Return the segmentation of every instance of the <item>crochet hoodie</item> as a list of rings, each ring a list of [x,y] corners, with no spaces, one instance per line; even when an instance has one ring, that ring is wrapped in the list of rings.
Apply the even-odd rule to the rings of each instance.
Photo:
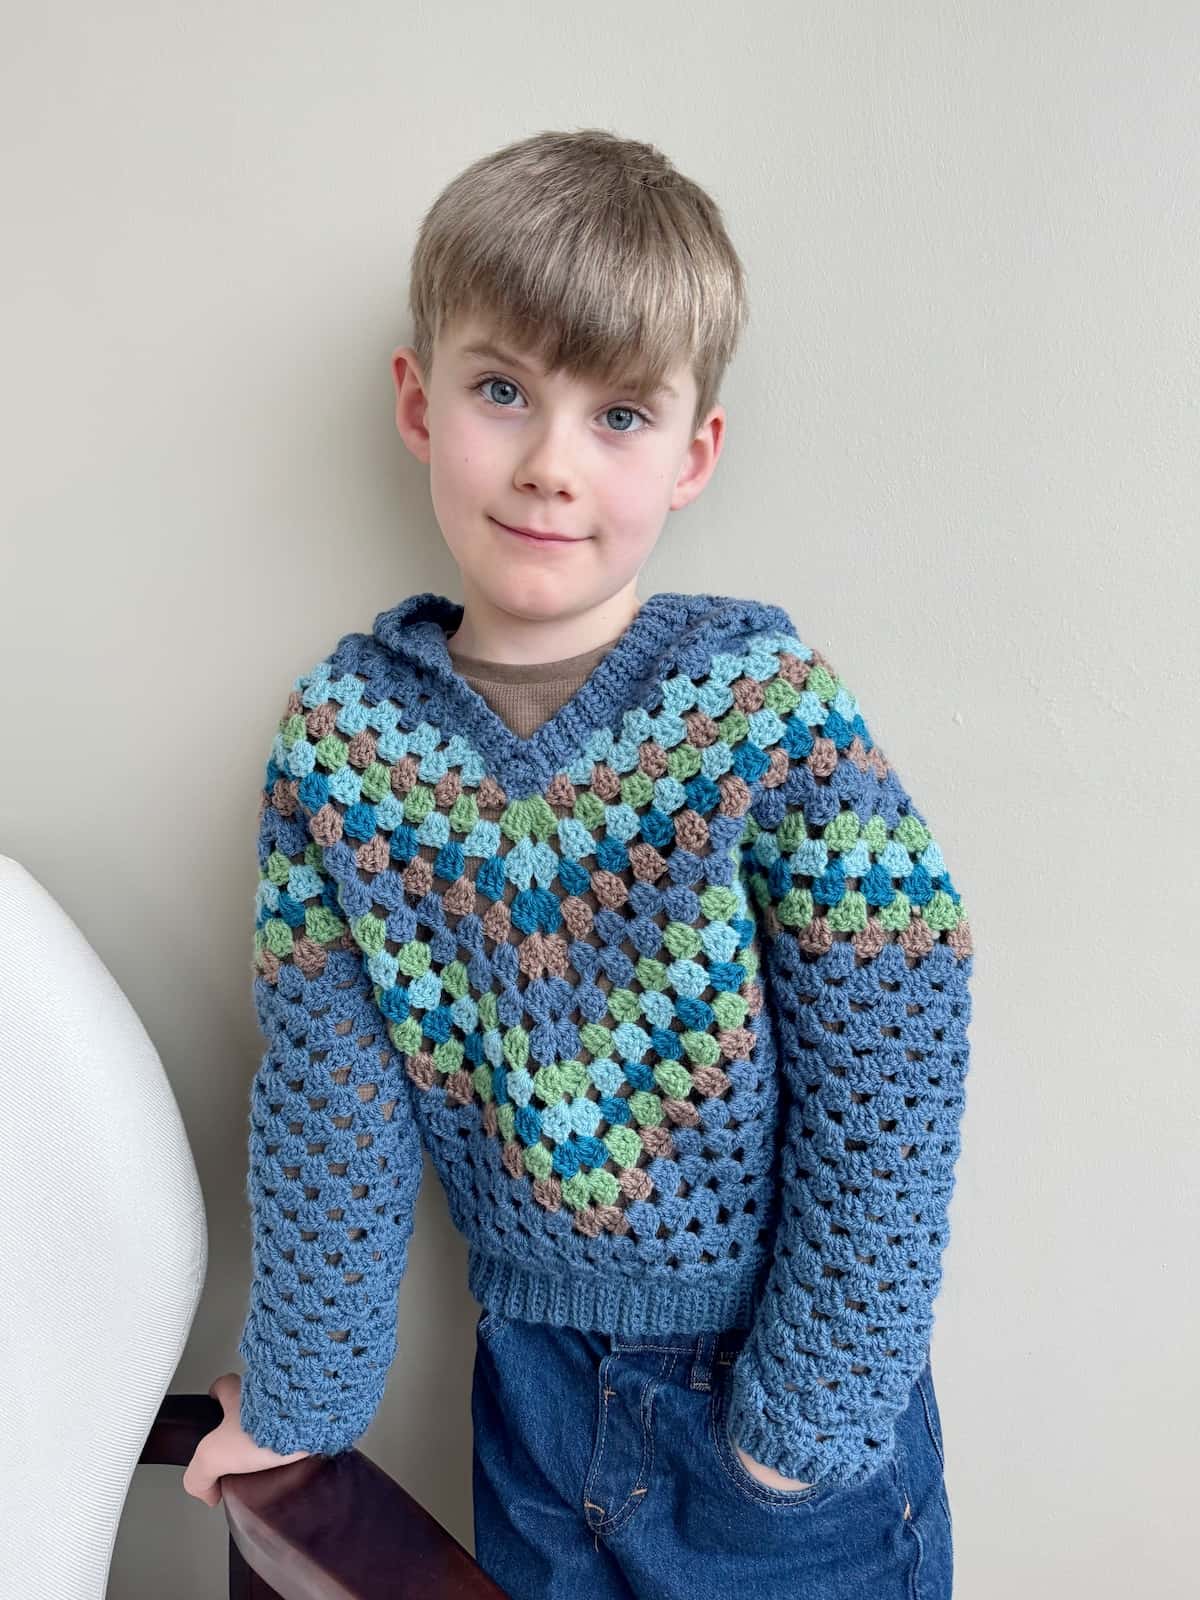
[[[254,1270],[242,1341],[242,1427],[271,1450],[338,1454],[371,1424],[396,1350],[397,1299],[426,1149],[468,1246],[468,1286],[478,1302],[506,1316],[608,1332],[751,1330],[731,1372],[730,1436],[758,1461],[801,1480],[858,1484],[885,1460],[930,1342],[964,1102],[972,945],[964,907],[929,825],[870,732],[852,691],[778,606],[721,595],[654,593],[574,695],[527,739],[517,736],[455,669],[446,643],[464,608],[430,592],[406,598],[294,681],[270,748],[259,812],[253,996],[267,1047],[251,1086],[248,1187]]]

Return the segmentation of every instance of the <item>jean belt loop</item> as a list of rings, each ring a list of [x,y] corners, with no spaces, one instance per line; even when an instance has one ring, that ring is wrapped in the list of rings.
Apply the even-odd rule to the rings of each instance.
[[[710,1391],[712,1387],[711,1372],[718,1336],[715,1332],[703,1332],[698,1337],[688,1385],[693,1390]]]

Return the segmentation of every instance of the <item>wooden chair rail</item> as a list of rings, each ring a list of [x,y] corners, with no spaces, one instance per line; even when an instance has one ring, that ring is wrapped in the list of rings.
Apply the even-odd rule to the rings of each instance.
[[[506,1600],[504,1593],[480,1568],[466,1549],[396,1482],[360,1451],[353,1450],[331,1457],[315,1455],[266,1471],[222,1478],[222,1501],[230,1531],[229,1600]],[[140,1454],[139,1463],[186,1466],[201,1438],[222,1422],[221,1404],[207,1394],[167,1395]]]

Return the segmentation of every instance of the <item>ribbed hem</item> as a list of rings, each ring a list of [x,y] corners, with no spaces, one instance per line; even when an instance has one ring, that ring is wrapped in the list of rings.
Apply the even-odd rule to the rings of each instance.
[[[750,1327],[754,1320],[757,1284],[755,1276],[733,1278],[713,1272],[693,1283],[677,1278],[567,1275],[550,1275],[532,1270],[513,1261],[484,1253],[472,1244],[468,1252],[468,1288],[478,1302],[498,1315],[595,1331],[623,1334],[714,1331]]]

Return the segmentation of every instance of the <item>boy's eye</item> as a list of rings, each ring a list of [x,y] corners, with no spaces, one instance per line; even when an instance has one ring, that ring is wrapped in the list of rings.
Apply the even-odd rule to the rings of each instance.
[[[518,386],[510,380],[496,376],[486,377],[472,386],[474,392],[483,392],[483,398],[491,404],[503,409],[514,409],[510,399],[520,394]],[[640,420],[641,427],[622,425],[609,430],[618,433],[642,431],[652,425],[652,420],[648,414],[639,408],[631,405],[614,405],[606,408],[603,414],[607,417],[614,415],[627,418],[635,417]],[[493,387],[503,398],[485,392]]]
[[[508,380],[497,378],[486,378],[475,388],[480,389],[493,385],[502,390],[511,391],[514,395],[518,392],[515,385]],[[485,398],[491,399],[493,403],[504,406],[508,403],[504,400],[496,400],[493,396],[485,395]]]

